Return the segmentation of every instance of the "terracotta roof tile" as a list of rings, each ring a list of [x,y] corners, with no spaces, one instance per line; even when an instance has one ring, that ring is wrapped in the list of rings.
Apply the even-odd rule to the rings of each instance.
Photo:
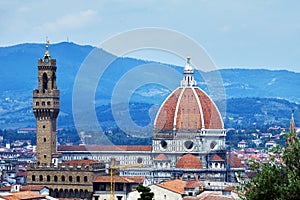
[[[175,167],[177,168],[194,169],[198,169],[202,168],[202,165],[200,160],[195,156],[191,154],[187,154],[185,155],[178,160]]]
[[[223,129],[223,121],[217,107],[209,96],[202,90],[198,87],[194,87],[195,94],[192,88],[183,88],[185,89],[179,87],[168,97],[160,108],[155,121],[154,128],[156,131],[163,130],[173,130],[174,126],[175,125],[177,130],[198,130],[202,128],[202,118],[203,118],[205,128],[210,129]],[[175,109],[178,104],[178,110]],[[174,120],[175,115],[178,117]],[[200,108],[203,108],[201,113]],[[174,124],[175,120],[176,124]]]
[[[172,191],[180,194],[184,194],[184,189],[186,182],[181,180],[172,180],[170,181],[165,182],[157,184],[156,185],[158,186]]]
[[[165,154],[160,154],[154,158],[154,160],[159,161],[165,161],[169,160]]]
[[[84,165],[89,166],[92,164],[97,163],[101,163],[101,162],[94,160],[69,160],[71,161],[66,161],[62,162],[63,167],[64,166],[66,165],[73,166],[75,165],[80,166],[84,164]]]
[[[193,189],[202,185],[204,186],[204,183],[202,181],[190,180],[188,181],[186,181],[185,189],[186,188]]]
[[[6,186],[1,188],[0,187],[0,191],[10,191],[12,186]]]
[[[31,185],[27,185],[25,186],[21,186],[21,189],[19,190],[24,191],[39,191],[43,189],[44,187],[45,189],[45,186]]]
[[[46,197],[43,195],[39,194],[35,192],[29,191],[23,191],[19,192],[15,192],[9,193],[12,195],[6,196],[1,196],[2,199],[11,200],[18,200],[35,199],[43,199]]]
[[[211,159],[210,161],[224,161],[219,155],[215,154]]]
[[[243,168],[243,166],[240,159],[235,155],[229,152],[228,151],[226,155],[227,163],[228,164],[233,168]]]
[[[144,180],[144,176],[114,176],[114,181],[117,183],[142,183]],[[109,176],[96,176],[93,182],[102,183],[110,183],[111,179],[111,177]]]

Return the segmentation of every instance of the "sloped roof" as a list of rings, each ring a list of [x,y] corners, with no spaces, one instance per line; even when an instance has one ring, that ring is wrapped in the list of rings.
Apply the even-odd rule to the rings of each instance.
[[[1,196],[2,199],[11,200],[18,200],[35,199],[43,199],[46,197],[43,195],[39,194],[35,192],[29,191],[23,191],[19,192],[12,192],[8,194],[10,195],[6,196]]]
[[[141,183],[143,182],[145,177],[143,176],[114,176],[114,181],[117,183]],[[111,181],[111,177],[109,176],[96,176],[93,182],[98,183],[110,183]]]
[[[99,161],[93,160],[69,160],[71,161],[66,161],[62,162],[63,167],[64,166],[67,165],[72,166],[76,165],[80,166],[84,164],[84,165],[89,166],[92,164],[96,163],[100,163]]]
[[[224,161],[219,155],[215,154],[210,160],[211,161]]]
[[[181,180],[180,180],[176,179],[178,180],[173,180],[157,184],[155,185],[161,187],[168,190],[175,192],[179,194],[184,194],[184,189],[186,182]]]
[[[195,156],[191,154],[187,154],[185,155],[178,160],[175,167],[177,168],[194,169],[198,169],[202,168],[202,165],[200,160]]]
[[[227,161],[227,165],[228,163],[231,167],[232,168],[243,168],[243,166],[240,159],[235,155],[229,152],[227,152],[226,157]]]
[[[201,128],[212,129],[223,129],[223,121],[220,114],[218,109],[215,104],[209,96],[202,90],[198,87],[180,87],[173,91],[169,96],[164,102],[160,108],[156,117],[154,124],[154,130],[173,130],[174,126],[178,130],[200,130]]]
[[[169,160],[165,154],[160,154],[154,158],[154,160],[159,161],[165,161]]]
[[[202,185],[204,186],[204,183],[202,181],[192,180],[188,180],[190,181],[186,181],[185,189],[186,188],[193,189]]]

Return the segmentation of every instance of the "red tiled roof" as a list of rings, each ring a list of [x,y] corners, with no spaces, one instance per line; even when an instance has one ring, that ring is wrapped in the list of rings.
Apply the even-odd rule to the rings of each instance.
[[[172,180],[170,181],[165,182],[157,184],[156,185],[158,186],[172,191],[180,194],[184,194],[184,189],[186,182],[181,180]]]
[[[35,199],[43,199],[46,197],[43,195],[39,194],[35,192],[29,191],[23,191],[19,192],[15,192],[9,193],[12,195],[6,196],[1,196],[2,199],[11,200],[18,200]]]
[[[12,186],[8,186],[0,188],[0,191],[10,191]]]
[[[154,160],[159,161],[165,161],[169,160],[165,154],[160,154],[154,158]]]
[[[20,187],[20,191],[38,191],[42,190],[45,186],[30,185],[31,186],[27,185],[26,186],[22,186]],[[0,191],[11,191],[12,186],[8,186],[0,188]]]
[[[78,166],[80,166],[84,164],[84,165],[89,166],[94,163],[100,163],[99,161],[93,160],[69,160],[71,161],[66,161],[62,162],[62,165],[65,166],[65,165],[74,166],[76,164]]]
[[[182,198],[184,199],[182,200],[200,200],[200,197],[196,197],[187,196]]]
[[[145,177],[143,176],[114,176],[114,181],[117,183],[141,183],[143,182]],[[102,183],[110,183],[111,181],[111,177],[109,176],[96,176],[93,182]]]
[[[219,155],[215,154],[211,159],[210,161],[224,161]]]
[[[18,177],[27,176],[27,172],[16,172],[16,174]]]
[[[157,116],[155,121],[154,128],[156,130],[173,130],[175,124],[177,130],[199,130],[203,126],[208,129],[223,129],[223,121],[217,107],[207,94],[198,87],[192,88],[178,88],[168,97],[160,108]],[[176,108],[178,104],[178,110]],[[193,91],[194,88],[195,94]],[[176,115],[176,119],[174,119]],[[201,123],[204,122],[204,124]]]
[[[31,185],[27,185],[25,186],[21,186],[20,192],[21,191],[39,191],[46,187],[46,186]]]
[[[223,189],[225,191],[233,191],[235,189],[233,187],[229,186]]]
[[[103,146],[97,145],[82,145],[78,146],[72,145],[74,146],[58,146],[58,151],[151,151],[151,146],[128,146],[122,145],[118,146],[108,145],[101,145]]]
[[[231,154],[233,153],[227,152],[226,157],[227,161],[227,165],[228,163],[231,167],[232,168],[243,168],[243,166],[240,159],[235,155]]]
[[[188,180],[190,181],[186,181],[185,189],[186,188],[188,188],[193,189],[202,185],[204,186],[204,183],[202,181],[192,180]]]
[[[195,156],[191,154],[187,154],[185,155],[178,160],[175,167],[177,168],[194,169],[198,169],[202,168],[202,165],[200,160]]]

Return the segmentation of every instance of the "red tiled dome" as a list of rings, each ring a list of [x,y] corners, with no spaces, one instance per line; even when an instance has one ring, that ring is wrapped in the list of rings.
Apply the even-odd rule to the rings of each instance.
[[[199,87],[194,86],[190,87],[180,87],[175,90],[165,101],[160,108],[156,117],[154,124],[154,129],[158,131],[175,130],[199,130],[203,128],[208,129],[223,129],[223,122],[220,114],[217,107],[208,95],[202,90]]]
[[[165,161],[169,160],[165,154],[160,154],[154,158],[154,160],[159,161]]]
[[[195,156],[191,154],[187,154],[185,155],[178,160],[175,167],[178,168],[193,169],[197,169],[202,168],[202,165],[200,160]]]

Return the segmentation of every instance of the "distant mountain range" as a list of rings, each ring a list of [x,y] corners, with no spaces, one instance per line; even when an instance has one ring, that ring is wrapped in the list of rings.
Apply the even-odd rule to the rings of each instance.
[[[262,122],[287,124],[290,117],[291,110],[296,109],[295,115],[298,120],[298,102],[300,102],[300,73],[291,72],[284,70],[274,71],[262,69],[257,70],[243,69],[223,69],[218,71],[223,80],[223,85],[225,90],[227,102],[227,118],[225,118],[225,125],[232,126],[239,121],[234,122],[231,120],[250,118]],[[22,44],[14,46],[0,48],[0,128],[16,128],[21,127],[34,126],[34,119],[31,109],[31,105],[32,89],[37,88],[37,59],[42,58],[45,50],[45,44]],[[63,42],[58,44],[51,45],[49,49],[51,56],[57,60],[57,82],[58,86],[61,91],[61,112],[59,122],[60,126],[69,127],[73,126],[72,113],[72,95],[74,82],[78,71],[86,58],[95,48],[91,46],[83,46],[72,43]],[[112,116],[102,114],[106,112],[111,112],[110,103],[115,88],[121,79],[127,74],[141,66],[152,64],[163,65],[182,74],[183,66],[177,66],[123,57],[115,59],[104,73],[99,82],[95,95],[95,105],[97,112],[98,120],[107,121],[105,127],[113,126],[113,120]],[[136,116],[137,123],[145,124],[149,123],[148,109],[156,104],[156,109],[170,93],[173,88],[168,88],[159,84],[151,83],[135,89],[130,98],[130,112],[132,116]],[[207,82],[213,81],[215,72],[201,72],[195,74],[195,78],[198,82],[199,87],[208,93]],[[174,83],[174,89],[178,86],[182,76],[175,76],[171,78]],[[103,55],[109,57],[115,56],[101,49],[97,49]],[[138,74],[134,74],[131,78],[132,82],[139,79]],[[157,74],[157,76],[169,78],[167,74]],[[248,119],[248,125],[255,122]],[[215,98],[216,102],[223,102],[219,99]],[[241,106],[239,109],[235,106]]]

